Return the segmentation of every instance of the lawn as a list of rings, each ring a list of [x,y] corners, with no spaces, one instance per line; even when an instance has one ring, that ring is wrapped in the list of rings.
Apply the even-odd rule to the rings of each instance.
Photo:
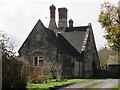
[[[78,82],[80,82],[91,81],[93,79],[68,79],[67,81],[57,82],[52,82],[39,84],[29,84],[27,85],[27,89],[39,89],[39,88],[43,89],[47,89],[51,87],[60,86],[67,84]]]
[[[116,90],[117,87],[117,90],[120,90],[120,84],[119,84],[115,86],[115,88],[114,86],[112,90]]]

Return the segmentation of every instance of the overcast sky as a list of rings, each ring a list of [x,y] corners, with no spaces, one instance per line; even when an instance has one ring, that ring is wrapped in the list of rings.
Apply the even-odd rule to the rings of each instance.
[[[46,27],[48,27],[49,22],[50,18],[49,19],[50,15],[49,6],[53,4],[56,6],[56,23],[58,23],[58,8],[62,7],[66,7],[68,10],[68,20],[72,18],[74,22],[74,26],[81,26],[88,25],[88,23],[92,23],[93,30],[95,38],[97,49],[99,49],[105,45],[106,44],[106,40],[103,38],[104,32],[97,20],[98,20],[98,16],[100,12],[100,4],[104,2],[105,1],[109,1],[107,0],[0,0],[0,30],[5,31],[14,41],[16,46],[17,46],[16,50],[20,49],[19,48],[25,40],[39,19],[41,19],[41,20]],[[109,0],[112,3],[116,3],[119,1],[117,0]]]

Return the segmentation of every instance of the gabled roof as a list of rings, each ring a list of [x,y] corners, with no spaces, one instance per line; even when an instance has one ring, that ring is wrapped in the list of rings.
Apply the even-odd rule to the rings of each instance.
[[[24,46],[26,42],[29,42],[29,40],[28,40],[31,34],[32,34],[36,31],[34,30],[39,31],[39,29],[45,29],[45,27],[41,21],[40,19],[39,19],[34,27],[24,42],[18,51],[19,52]]]
[[[63,37],[64,36],[58,33],[57,37],[55,33],[53,30],[49,30],[49,28],[47,31],[49,35],[52,39],[52,41],[54,44],[55,46],[56,44],[56,48],[57,46],[59,50],[63,53],[65,53],[71,56],[77,57],[75,56],[80,56],[80,54],[67,40]]]
[[[78,31],[87,31],[85,30],[89,27],[87,26],[81,26],[77,27],[67,27],[65,30],[65,32],[69,32]]]
[[[62,34],[65,39],[79,52],[81,52],[84,40],[84,39],[86,35],[85,36],[88,26],[83,26],[85,27],[67,27],[65,31],[66,32]]]
[[[85,45],[84,41],[85,43],[87,28],[88,30],[89,26],[75,27],[67,27],[64,31],[63,33],[57,33],[53,30],[51,30],[47,28],[45,28],[42,22],[40,21],[42,20],[38,20],[38,21],[33,29],[23,44],[20,48],[19,51],[20,51],[22,47],[23,47],[25,43],[29,41],[28,38],[29,36],[35,32],[40,30],[44,30],[50,37],[52,39],[52,43],[58,47],[58,49],[62,52],[67,54],[71,56],[78,57],[79,57],[82,51],[83,45]]]
[[[62,34],[58,34],[57,41],[57,45],[60,50],[65,53],[71,56],[77,57],[75,56],[79,57],[80,55],[80,54],[70,42],[66,39],[64,37]]]
[[[53,31],[48,29],[47,31],[52,39],[54,43],[59,49],[60,51],[67,54],[75,57],[79,57],[82,51],[82,48],[84,44],[84,39],[85,41],[86,34],[88,27],[89,26],[86,26],[82,27],[68,27],[64,30],[66,31],[62,33],[58,33],[56,36],[55,33]]]

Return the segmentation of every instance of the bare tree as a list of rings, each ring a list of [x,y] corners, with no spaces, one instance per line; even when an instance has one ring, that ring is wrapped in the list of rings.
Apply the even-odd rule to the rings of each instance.
[[[42,68],[43,70],[42,74],[45,75],[50,75],[58,79],[62,78],[61,77],[62,69],[62,65],[55,61],[46,61],[43,66]]]
[[[37,66],[31,67],[31,71],[29,77],[29,83],[37,83],[38,81],[37,80],[41,78],[43,78],[43,76],[52,76],[53,78],[60,79],[61,77],[62,69],[62,65],[57,62],[53,61],[43,61],[43,62],[38,64]],[[42,77],[40,77],[41,74]],[[47,80],[46,77],[45,79]]]

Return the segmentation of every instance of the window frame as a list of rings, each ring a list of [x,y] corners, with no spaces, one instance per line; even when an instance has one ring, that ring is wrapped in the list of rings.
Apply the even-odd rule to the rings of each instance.
[[[44,61],[44,57],[42,56],[33,56],[33,66],[36,66],[40,63]],[[36,58],[38,59],[35,59]],[[36,60],[37,60],[38,61],[36,61]],[[36,63],[37,62],[37,65]]]

